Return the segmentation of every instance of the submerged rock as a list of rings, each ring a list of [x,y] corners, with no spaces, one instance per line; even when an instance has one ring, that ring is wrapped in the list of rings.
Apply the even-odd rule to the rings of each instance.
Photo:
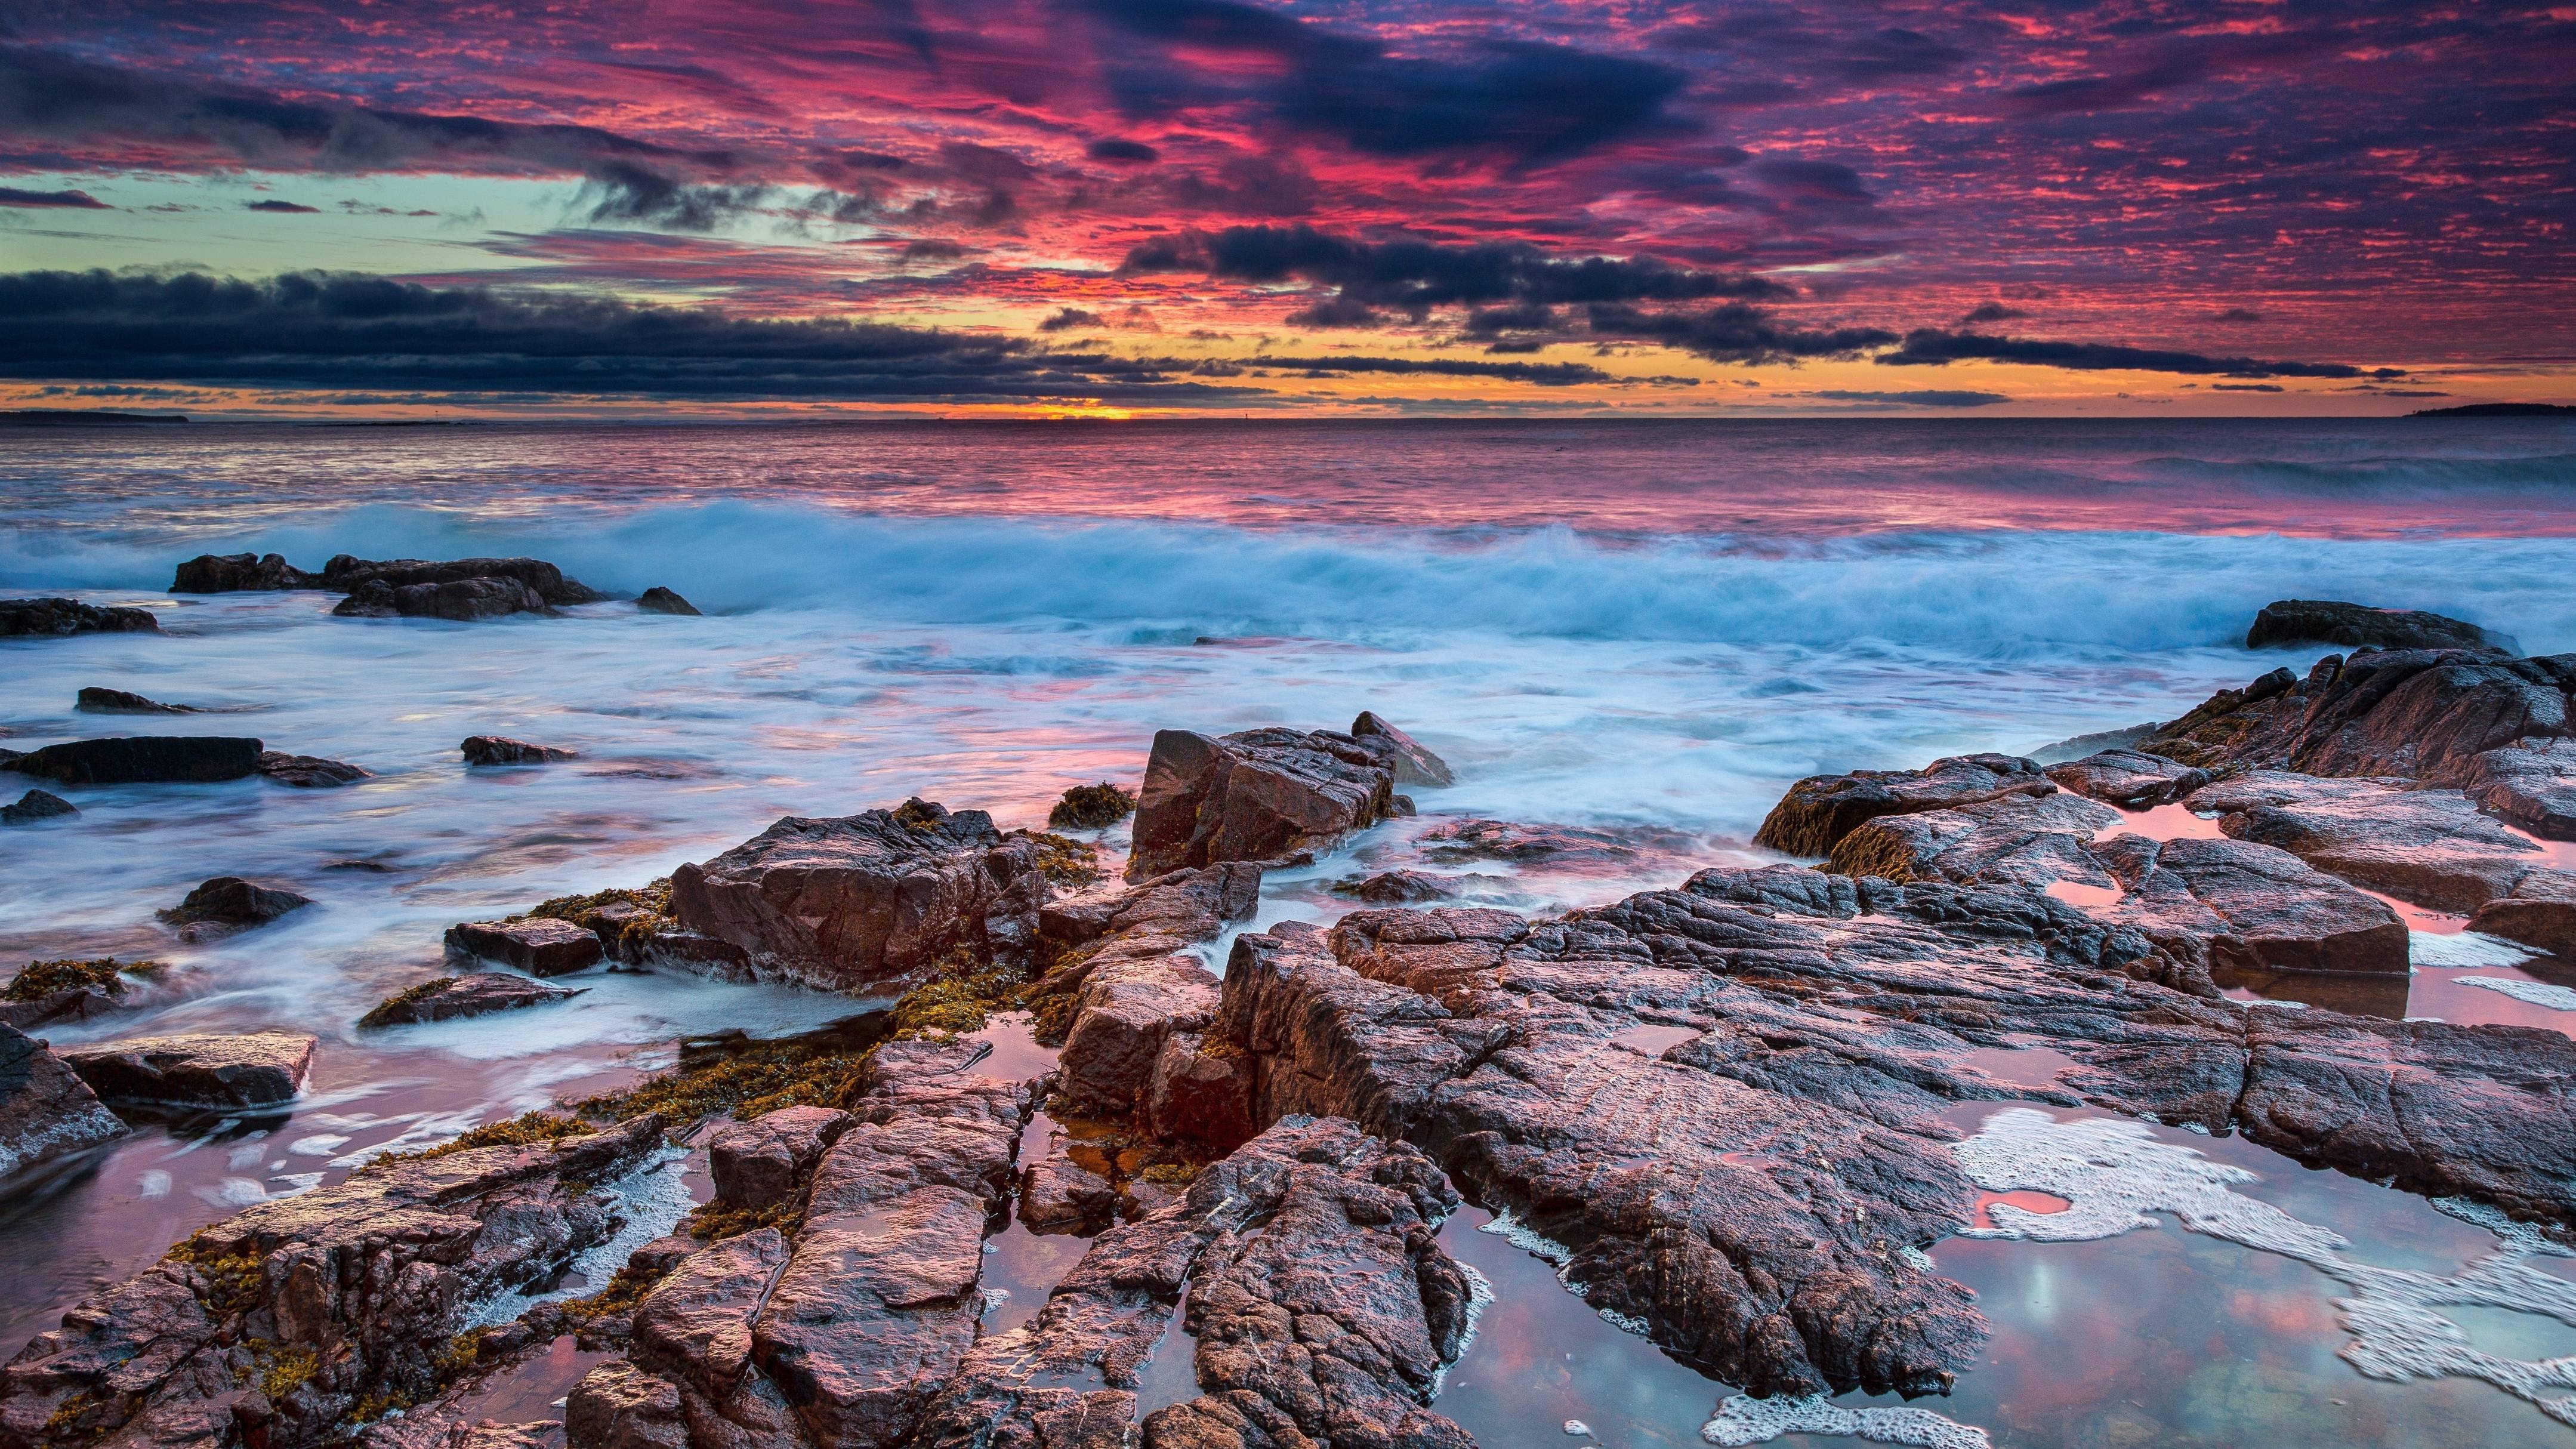
[[[80,812],[66,800],[41,789],[29,789],[14,803],[0,807],[0,825],[25,825],[51,819],[61,819],[77,816]]]
[[[536,764],[576,758],[576,751],[564,748],[543,746],[507,737],[480,735],[466,738],[459,747],[467,766],[480,767]]]
[[[290,754],[278,751],[262,751],[257,768],[262,775],[279,783],[298,788],[338,788],[372,776],[371,772],[354,764],[317,757]]]
[[[638,612],[676,616],[700,616],[701,612],[682,596],[667,587],[655,586],[644,591],[637,599]]]
[[[583,993],[586,988],[557,988],[524,976],[501,972],[476,972],[460,976],[436,978],[388,998],[360,1018],[360,1026],[375,1027],[443,1021],[555,1003]]]
[[[59,1021],[83,1019],[121,1007],[128,990],[127,976],[149,976],[163,970],[163,963],[147,960],[120,962],[113,958],[75,959],[33,960],[0,988],[0,1023],[23,1029]]]
[[[492,961],[506,964],[535,976],[558,976],[597,965],[605,955],[599,936],[592,931],[566,921],[543,918],[525,918],[507,921],[457,924],[447,929],[443,939],[448,960],[456,962]]]
[[[317,1041],[313,1036],[283,1031],[267,1031],[243,1034],[189,1033],[80,1045],[59,1054],[99,1096],[107,1100],[217,1109],[273,1107],[292,1100],[304,1087]]]
[[[7,763],[11,770],[67,784],[84,785],[223,781],[248,777],[260,770],[263,745],[259,739],[238,737],[146,736],[93,739],[54,744],[21,755]]]
[[[359,1403],[412,1402],[434,1393],[442,1377],[438,1360],[474,1309],[498,1291],[541,1283],[615,1228],[614,1202],[596,1186],[635,1171],[662,1145],[659,1121],[649,1117],[594,1134],[532,1145],[496,1146],[368,1165],[337,1185],[256,1205],[199,1232],[151,1269],[92,1295],[19,1353],[0,1376],[0,1435],[15,1444],[90,1442],[216,1449],[256,1442],[270,1449],[313,1449],[332,1440]],[[292,1361],[296,1377],[268,1373]]]
[[[925,978],[952,952],[965,951],[980,959],[1019,959],[1035,938],[1038,914],[1048,895],[1040,843],[1024,837],[1004,837],[983,811],[952,811],[914,799],[897,808],[838,818],[786,817],[746,843],[703,863],[682,865],[672,875],[671,914],[685,930],[738,949],[750,974],[841,992],[900,990]]]
[[[129,691],[94,686],[81,688],[77,695],[76,708],[83,712],[121,714],[185,714],[203,712],[193,707],[159,702]]]
[[[1409,870],[1395,870],[1335,882],[1330,888],[1335,894],[1373,904],[1388,905],[1419,903],[1450,898],[1456,894],[1453,878]]]
[[[2247,649],[2319,643],[2374,649],[2475,649],[2511,654],[2520,652],[2513,640],[2470,623],[2425,611],[2381,609],[2339,601],[2287,600],[2270,603],[2259,612],[2244,641]]]
[[[79,633],[150,632],[159,630],[158,618],[144,609],[93,605],[62,597],[0,600],[0,637],[65,636]]]
[[[0,1024],[0,1180],[66,1155],[84,1151],[121,1136],[129,1129],[101,1104],[89,1086],[41,1042],[6,1024]]]
[[[1830,855],[1844,837],[1868,821],[1886,816],[1956,808],[2011,795],[2048,795],[2059,788],[2033,762],[2018,757],[1988,754],[1940,759],[1920,771],[1858,771],[1843,775],[1813,776],[1796,782],[1766,817],[1753,843],[1791,856],[1820,857]]]
[[[1442,862],[1487,859],[1526,864],[1556,861],[1621,861],[1635,858],[1638,848],[1618,832],[1595,828],[1528,824],[1488,819],[1471,819],[1433,827],[1423,833],[1418,843],[1424,854]]]
[[[504,617],[516,613],[550,613],[545,599],[518,579],[471,577],[438,582],[396,585],[377,579],[361,584],[331,611],[338,617],[430,617],[467,622]]]
[[[277,553],[258,556],[246,552],[228,555],[201,555],[179,564],[170,591],[176,593],[209,593],[311,589],[323,587],[321,577],[295,568]]]
[[[1329,847],[1343,837],[1394,815],[1392,751],[1336,732],[1265,728],[1216,737],[1181,730],[1160,730],[1154,739],[1136,814],[1128,877],[1139,882],[1174,870],[1229,862],[1281,862],[1304,850]]]
[[[193,888],[178,906],[157,913],[164,922],[178,928],[181,939],[195,944],[269,923],[312,903],[312,899],[286,887],[258,883],[237,876],[214,877]]]

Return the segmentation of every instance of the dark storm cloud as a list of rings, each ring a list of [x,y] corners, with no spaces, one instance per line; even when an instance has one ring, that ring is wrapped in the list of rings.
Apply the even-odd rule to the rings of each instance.
[[[1960,325],[1969,326],[1988,322],[2019,319],[2027,317],[2029,313],[1999,301],[1989,301],[1978,305],[1962,317]]]
[[[1985,391],[1932,389],[1899,391],[1820,390],[1806,395],[1829,400],[1907,406],[1945,408],[1975,408],[2011,402],[2010,396]]]
[[[1584,363],[1503,363],[1445,359],[1416,359],[1356,357],[1277,357],[1264,355],[1247,360],[1247,365],[1319,377],[1354,373],[1426,375],[1498,379],[1550,386],[1629,381]]]
[[[2230,323],[2255,323],[2263,320],[2263,314],[2253,309],[2240,306],[2225,309],[2215,315],[2214,321]]]
[[[1086,0],[1082,8],[1132,37],[1164,46],[1160,54],[1133,46],[1109,74],[1113,97],[1130,116],[1160,116],[1193,107],[1249,101],[1293,129],[1331,138],[1361,153],[1404,159],[1460,152],[1497,153],[1525,167],[1558,161],[1644,131],[1679,129],[1664,111],[1687,79],[1684,71],[1656,62],[1524,41],[1489,39],[1440,55],[1395,54],[1384,41],[1302,23],[1288,14],[1228,0]],[[1259,57],[1269,63],[1251,72],[1204,66],[1177,52],[1217,50]]]
[[[1901,347],[1874,359],[1882,365],[1945,365],[1953,361],[1982,360],[2032,364],[2074,370],[2131,370],[2254,378],[2283,377],[2347,378],[2401,376],[2393,369],[2368,370],[2344,364],[2211,356],[2189,351],[2141,348],[2109,344],[2011,338],[1968,332],[1921,329],[1905,334]]]
[[[1866,326],[1807,330],[1782,322],[1766,309],[1739,302],[1731,302],[1700,312],[1674,311],[1652,312],[1624,303],[1594,304],[1587,309],[1590,329],[1599,335],[1660,343],[1715,361],[1752,365],[1822,357],[1846,357],[1897,341],[1896,333]]]
[[[1073,307],[1063,307],[1037,324],[1037,331],[1051,333],[1082,327],[1099,327],[1104,325],[1103,320],[1097,313]]]
[[[1160,153],[1153,146],[1132,140],[1117,138],[1102,138],[1090,142],[1084,154],[1095,160],[1123,164],[1140,164],[1154,162]]]
[[[431,287],[350,275],[306,273],[248,282],[196,274],[142,275],[94,271],[0,274],[0,378],[50,382],[155,382],[237,387],[457,391],[687,399],[1036,400],[1072,396],[1181,403],[1225,398],[1240,392],[1172,375],[1187,364],[1048,351],[1011,339],[867,323],[745,320],[710,311],[636,305],[611,300]]]
[[[1220,279],[1261,284],[1297,280],[1332,288],[1343,308],[1384,308],[1419,315],[1429,308],[1514,303],[1540,306],[1626,301],[1680,301],[1716,298],[1775,298],[1791,295],[1791,289],[1763,278],[1684,268],[1649,259],[1557,258],[1522,242],[1453,244],[1404,239],[1369,241],[1299,226],[1235,226],[1214,232],[1188,231],[1148,241],[1130,250],[1120,270],[1130,273],[1197,271]]]
[[[320,208],[278,199],[263,199],[244,203],[246,209],[258,212],[281,214],[317,214]]]
[[[35,209],[114,209],[81,190],[37,191],[0,186],[0,207]]]

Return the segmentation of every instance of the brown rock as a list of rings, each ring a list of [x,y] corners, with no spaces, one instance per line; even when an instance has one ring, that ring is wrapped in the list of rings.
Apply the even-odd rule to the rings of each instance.
[[[1756,835],[1755,844],[1793,856],[1822,857],[1830,854],[1845,836],[1865,822],[1883,816],[1955,808],[2013,794],[2046,795],[2058,789],[2033,762],[2016,757],[1988,754],[1941,759],[1919,771],[1861,771],[1843,775],[1810,777],[1795,783],[1768,815]]]
[[[2512,890],[2523,877],[2546,864],[2542,851],[2484,816],[2467,796],[2453,790],[2362,779],[2332,779],[2255,769],[2204,789],[2192,797],[2195,810],[2217,813],[2227,836],[2283,848],[2317,868],[2358,885],[2438,910],[2465,913]]]
[[[18,756],[6,767],[25,774],[73,785],[220,781],[248,777],[260,768],[262,742],[256,739],[232,737],[151,736],[94,739],[51,745]]]
[[[682,596],[667,587],[655,586],[645,590],[637,599],[637,610],[642,613],[693,617],[700,616],[701,612]]]
[[[2492,899],[2480,906],[2469,922],[2469,929],[2522,943],[2556,956],[2576,959],[2576,871],[2536,870],[2522,877],[2509,895]]]
[[[536,764],[575,758],[577,753],[569,749],[539,745],[506,737],[479,735],[466,738],[459,747],[467,766],[480,767]]]
[[[550,986],[521,975],[502,972],[476,972],[460,976],[440,978],[386,1000],[361,1018],[361,1026],[377,1027],[443,1021],[550,1004],[583,994],[583,990]]]
[[[565,1428],[569,1449],[691,1449],[677,1386],[626,1363],[613,1363],[592,1369],[567,1397]]]
[[[849,1124],[849,1114],[823,1107],[799,1106],[775,1110],[751,1121],[727,1123],[707,1140],[717,1200],[731,1206],[755,1211],[790,1201],[825,1151]]]
[[[55,1159],[92,1148],[125,1134],[127,1127],[100,1103],[88,1085],[41,1042],[10,1026],[0,1024],[0,1181]]]
[[[317,1038],[299,1033],[268,1031],[244,1034],[197,1033],[138,1038],[68,1047],[60,1056],[100,1096],[109,1100],[210,1108],[255,1108],[282,1105],[304,1089]]]
[[[2377,649],[2469,649],[2512,654],[2520,651],[2511,639],[2466,622],[2427,612],[2383,609],[2336,601],[2284,600],[2265,605],[2250,628],[2244,645],[2247,649],[2317,643]]]
[[[1395,783],[1445,787],[1454,784],[1454,774],[1442,759],[1401,730],[1370,710],[1358,714],[1348,734],[1388,767]]]
[[[2559,739],[2485,752],[2473,758],[2461,782],[2465,791],[2483,810],[2547,840],[2576,840],[2576,740]]]
[[[702,864],[685,864],[673,873],[671,913],[686,930],[739,948],[750,973],[837,991],[889,991],[925,980],[950,953],[963,950],[981,959],[1017,959],[1033,941],[1048,889],[1034,841],[1003,837],[983,811],[956,812],[915,800],[895,810],[831,819],[786,817],[752,840]]]
[[[532,917],[498,922],[462,923],[449,927],[443,939],[448,960],[465,965],[478,961],[500,962],[536,976],[557,976],[599,964],[605,955],[597,934],[562,920]]]
[[[1087,1116],[1128,1116],[1140,1106],[1168,1037],[1174,1032],[1201,1030],[1214,1020],[1220,990],[1216,980],[1194,956],[1177,953],[1116,961],[1092,970],[1076,996],[1073,1020],[1060,1054],[1060,1091],[1070,1112]]]
[[[2127,893],[2117,906],[2101,912],[2103,919],[2132,926],[2158,944],[2183,956],[2201,952],[2209,965],[2257,969],[2403,975],[2410,969],[2408,928],[2391,908],[2273,847],[2233,840],[2185,839],[2159,843],[2132,835],[2104,841],[2094,851]]]
[[[293,755],[277,751],[261,751],[258,760],[259,773],[282,784],[298,788],[338,788],[371,777],[371,772],[354,764],[311,756]]]
[[[314,902],[293,889],[232,876],[207,879],[188,893],[179,906],[156,913],[163,922],[177,927],[182,941],[205,942],[272,922]]]
[[[30,789],[15,802],[0,809],[0,825],[25,825],[47,820],[76,817],[80,812],[66,800],[40,789]]]
[[[2576,685],[2576,655],[2512,659],[2474,650],[2359,651],[2347,659],[2328,655],[2304,678],[2281,687],[2223,691],[2138,748],[2197,767],[2244,766],[2280,768],[2321,776],[2391,776],[2457,785],[2469,779],[2479,754],[2518,746],[2528,748],[2573,734],[2567,691]]]
[[[1258,1130],[1251,1117],[1251,1079],[1248,1066],[1231,1042],[1194,1031],[1174,1031],[1164,1040],[1141,1098],[1142,1117],[1149,1131],[1158,1138],[1185,1141],[1207,1151],[1227,1152],[1252,1138]]]
[[[327,562],[322,574],[323,587],[352,594],[375,582],[397,587],[431,585],[480,580],[510,580],[522,584],[545,604],[562,605],[595,602],[604,596],[564,576],[552,563],[528,558],[478,558],[439,562],[416,560],[372,561],[339,554]]]
[[[1397,870],[1361,877],[1353,877],[1333,883],[1333,893],[1372,904],[1387,905],[1414,904],[1451,898],[1457,893],[1451,883],[1454,878],[1407,870]]]
[[[172,715],[202,712],[193,707],[162,703],[132,692],[104,687],[84,687],[78,691],[75,708],[83,712],[121,714]]]
[[[239,591],[267,591],[320,588],[320,577],[291,567],[279,553],[256,556],[247,552],[229,555],[201,555],[179,564],[170,591],[176,593],[217,593]]]
[[[1138,806],[1127,878],[1139,882],[1180,869],[1233,861],[1280,862],[1301,851],[1326,847],[1393,814],[1393,773],[1382,756],[1348,734],[1268,728],[1216,737],[1169,729],[1156,734]]]
[[[395,585],[378,578],[359,585],[331,611],[339,617],[429,617],[465,622],[498,618],[517,613],[548,613],[550,609],[538,592],[513,578],[470,577],[444,581]]]
[[[2047,777],[2062,788],[2094,800],[2131,810],[2145,809],[2177,801],[2210,781],[2210,773],[2162,757],[2117,747],[2045,768]]]
[[[1034,1233],[1078,1232],[1095,1234],[1113,1221],[1118,1205],[1118,1192],[1107,1179],[1071,1160],[1065,1151],[1067,1140],[1060,1134],[1052,1134],[1047,1153],[1020,1169],[1017,1219]]]

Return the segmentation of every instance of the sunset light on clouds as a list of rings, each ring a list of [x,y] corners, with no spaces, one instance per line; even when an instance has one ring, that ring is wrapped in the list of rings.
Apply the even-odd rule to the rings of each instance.
[[[2122,3],[2074,6],[1340,3],[1292,6],[1235,0],[896,0],[847,6],[247,4],[15,6],[0,14],[0,393],[19,406],[120,406],[220,413],[731,413],[894,408],[942,413],[1433,413],[2386,414],[2446,402],[2576,398],[2569,240],[2576,15],[2545,5]]]

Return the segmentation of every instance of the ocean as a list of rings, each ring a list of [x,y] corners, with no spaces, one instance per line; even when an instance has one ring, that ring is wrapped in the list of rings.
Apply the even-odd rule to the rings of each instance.
[[[1365,708],[1399,723],[1456,767],[1454,788],[1417,792],[1422,818],[1270,879],[1259,923],[1338,912],[1330,881],[1404,859],[1410,832],[1467,816],[1585,827],[1622,844],[1612,861],[1487,874],[1476,898],[1526,911],[1563,910],[1678,881],[1698,865],[1766,859],[1749,838],[1780,790],[1801,775],[2004,750],[2175,716],[2219,689],[2326,650],[2246,651],[2243,631],[2265,601],[2308,596],[2436,610],[2505,631],[2534,653],[2576,648],[2576,424],[2546,421],[1937,421],[936,423],[338,427],[232,424],[0,432],[0,597],[59,593],[155,610],[163,633],[0,642],[0,736],[11,749],[104,733],[238,733],[375,772],[351,790],[140,785],[79,791],[80,827],[0,832],[0,959],[150,953],[176,965],[141,1014],[45,1029],[53,1039],[287,1024],[323,1037],[314,1093],[287,1121],[140,1133],[47,1201],[0,1208],[0,1350],[234,1206],[327,1180],[375,1153],[632,1078],[690,1033],[795,1031],[848,1013],[850,1002],[777,988],[602,975],[576,1003],[519,1018],[362,1033],[353,1019],[388,992],[438,973],[441,929],[573,892],[640,883],[741,841],[782,815],[841,815],[918,796],[1034,827],[1067,785],[1137,778],[1157,728],[1344,727]],[[599,590],[677,589],[705,618],[646,617],[617,602],[483,624],[334,619],[328,593],[169,595],[181,558],[244,549],[288,558],[537,555]],[[218,945],[176,946],[153,917],[210,875],[284,879],[319,905]],[[558,768],[466,772],[457,741],[492,732],[579,751]],[[96,684],[223,713],[105,719],[71,709]]]

